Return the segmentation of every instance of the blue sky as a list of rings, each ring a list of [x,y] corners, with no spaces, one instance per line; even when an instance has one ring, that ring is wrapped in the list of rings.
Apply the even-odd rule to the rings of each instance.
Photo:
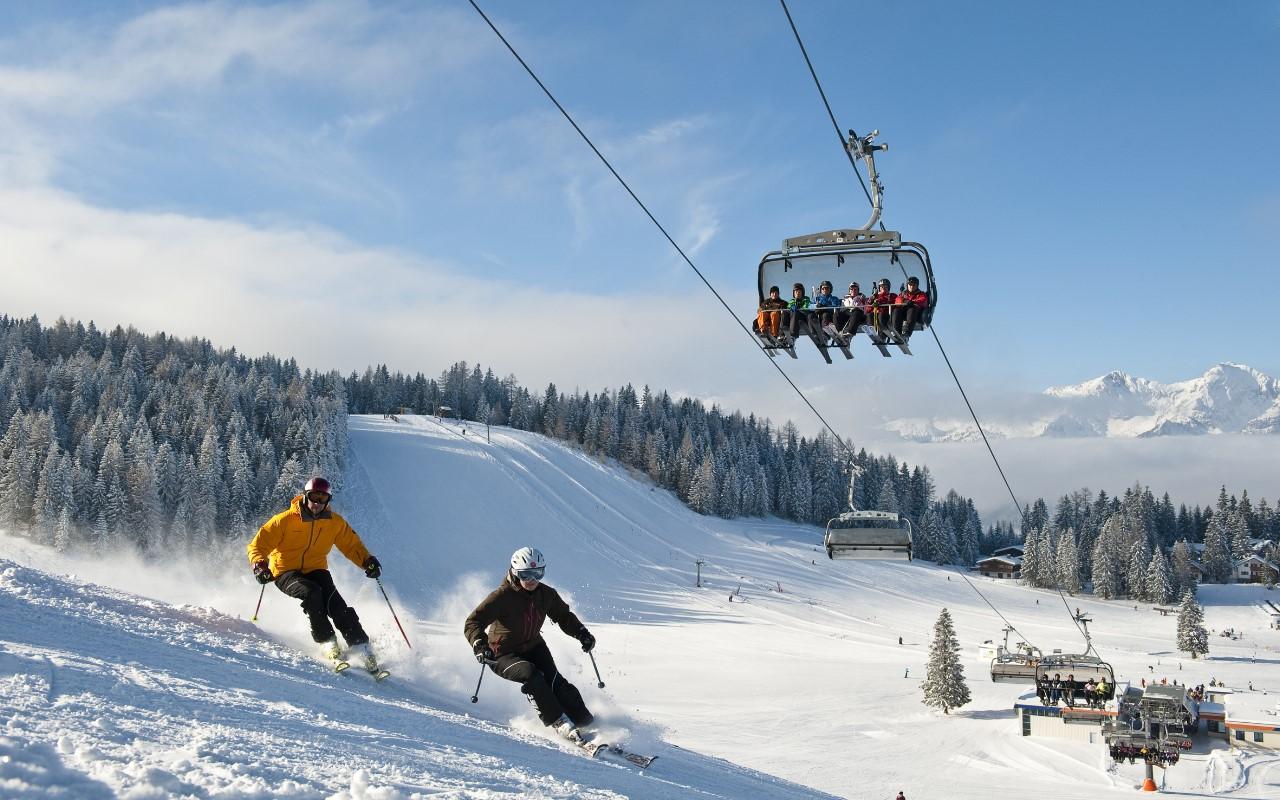
[[[462,0],[432,3],[7,3],[0,24],[0,234],[6,242],[4,314],[78,317],[200,336],[247,351],[296,354],[304,364],[348,370],[373,362],[433,374],[456,359],[477,360],[536,385],[552,379],[564,388],[645,383],[811,424],[780,380]],[[996,408],[1003,398],[1120,369],[1159,380],[1187,379],[1226,359],[1280,375],[1274,327],[1276,247],[1280,247],[1280,5],[1258,2],[1204,4],[862,3],[792,1],[791,8],[842,126],[882,130],[885,224],[930,247],[941,291],[935,325],[981,408]],[[788,236],[863,222],[867,211],[777,3],[761,2],[485,2],[485,8],[724,295],[750,318],[758,257]],[[861,439],[886,418],[907,413],[964,414],[933,344],[924,339],[914,359],[883,360],[864,347],[854,362],[827,368],[812,351],[785,366],[841,427]]]

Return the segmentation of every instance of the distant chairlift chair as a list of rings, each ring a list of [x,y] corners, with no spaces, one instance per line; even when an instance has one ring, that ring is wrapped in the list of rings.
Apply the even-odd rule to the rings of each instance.
[[[1017,642],[1013,649],[1009,649],[1009,634],[1015,629],[1007,626],[1003,629],[1004,635],[1004,643],[997,647],[995,656],[990,663],[991,678],[993,682],[1032,684],[1036,683],[1037,666],[1044,657],[1040,649],[1025,642]]]
[[[828,521],[824,535],[824,545],[829,559],[863,559],[912,560],[912,531],[910,521],[896,513],[875,510],[859,511],[854,504],[854,480],[863,471],[861,467],[851,463],[848,496],[849,510]]]

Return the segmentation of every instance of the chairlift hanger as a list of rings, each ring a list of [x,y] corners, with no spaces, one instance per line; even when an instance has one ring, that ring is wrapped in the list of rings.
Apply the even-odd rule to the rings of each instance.
[[[829,520],[824,533],[824,546],[830,560],[858,559],[912,560],[912,530],[910,520],[896,513],[874,510],[857,510],[854,501],[854,486],[856,478],[866,471],[850,460],[849,465],[848,510]]]

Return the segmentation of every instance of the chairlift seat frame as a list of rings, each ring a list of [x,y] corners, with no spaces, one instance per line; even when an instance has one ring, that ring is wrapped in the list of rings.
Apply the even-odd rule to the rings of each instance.
[[[896,513],[872,510],[862,511],[846,511],[828,521],[824,535],[824,546],[830,560],[874,559],[912,560],[912,532],[910,520]]]

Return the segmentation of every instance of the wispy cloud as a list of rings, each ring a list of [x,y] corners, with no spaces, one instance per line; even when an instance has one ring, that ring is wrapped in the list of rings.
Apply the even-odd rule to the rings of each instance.
[[[576,382],[584,386],[616,385],[667,371],[673,353],[683,353],[691,335],[705,348],[728,350],[732,333],[721,323],[707,319],[700,298],[672,298],[655,305],[643,297],[622,297],[578,291],[549,292],[497,281],[487,281],[482,294],[475,291],[473,264],[428,260],[391,250],[363,247],[323,228],[272,227],[170,214],[119,211],[92,207],[69,194],[48,189],[0,190],[0,240],[6,241],[5,314],[68,317],[204,337],[249,352],[288,353],[309,366],[350,370],[381,360],[406,371],[431,370],[462,358],[519,370],[525,379]],[[732,371],[734,358],[725,358],[709,372]],[[706,365],[690,364],[689,374],[707,373]],[[481,297],[493,297],[494,305],[480,303]]]

